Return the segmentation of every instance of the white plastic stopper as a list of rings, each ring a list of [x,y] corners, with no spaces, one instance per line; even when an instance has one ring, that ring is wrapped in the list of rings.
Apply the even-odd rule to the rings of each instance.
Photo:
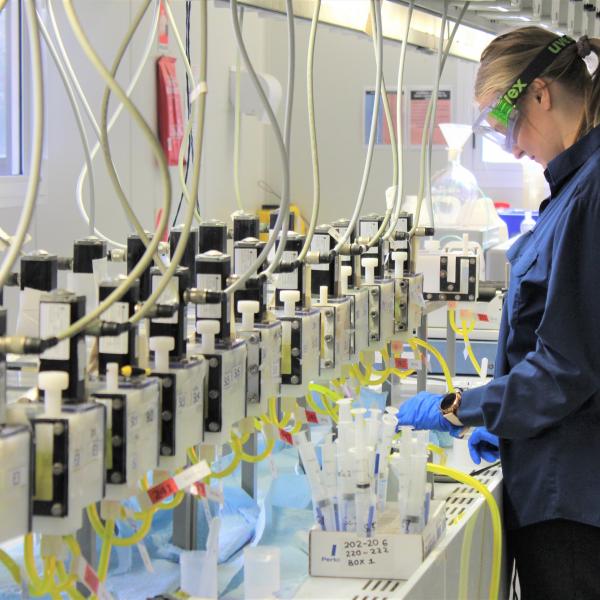
[[[348,281],[352,273],[352,267],[348,266],[342,266],[340,270],[341,292],[342,295],[346,295],[348,292]]]
[[[362,265],[365,269],[365,282],[367,285],[371,285],[375,283],[375,270],[378,265],[378,260],[375,258],[362,258]]]
[[[237,307],[242,316],[242,321],[239,327],[239,331],[250,331],[254,329],[254,315],[259,312],[260,308],[259,302],[248,300],[241,300],[237,302]]]
[[[284,316],[289,317],[293,317],[295,313],[295,307],[296,303],[300,301],[300,292],[297,290],[282,290],[280,294],[280,298],[284,305]]]
[[[489,362],[487,357],[483,357],[481,361],[480,368],[480,378],[484,381],[487,377],[488,368],[488,364]]]
[[[107,364],[106,369],[106,387],[108,392],[114,392],[118,390],[118,385],[119,367],[118,363],[112,362]]]
[[[201,339],[200,352],[202,353],[209,354],[214,353],[215,347],[215,336],[219,333],[220,327],[220,322],[216,320],[199,320],[196,325],[197,333],[201,334]]]
[[[320,304],[326,304],[328,301],[328,286],[320,286],[319,290],[320,292]]]
[[[149,344],[150,348],[155,354],[155,367],[157,371],[162,372],[169,370],[169,353],[174,347],[175,343],[173,337],[163,336],[154,336],[149,339]]]
[[[467,233],[463,233],[462,237],[463,245],[463,252],[464,254],[468,254],[469,246],[469,234]]]
[[[398,279],[403,277],[404,269],[404,265],[407,259],[407,253],[402,251],[392,252],[392,258],[394,261],[394,265],[395,269],[394,274],[395,278]]]
[[[59,417],[61,413],[62,401],[62,391],[67,389],[69,381],[68,373],[61,371],[44,371],[39,373],[38,378],[38,385],[39,389],[44,391],[45,416],[52,418]]]

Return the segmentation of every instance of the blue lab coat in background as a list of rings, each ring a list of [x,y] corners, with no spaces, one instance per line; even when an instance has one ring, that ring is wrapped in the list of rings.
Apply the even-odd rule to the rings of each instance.
[[[549,163],[545,173],[552,196],[542,204],[540,217],[534,229],[524,235],[512,246],[507,255],[511,265],[510,283],[502,315],[494,379],[489,384],[464,393],[458,415],[463,424],[475,426],[482,425],[499,437],[504,480],[505,525],[511,529],[553,519],[565,519],[600,527],[600,127],[596,127]]]

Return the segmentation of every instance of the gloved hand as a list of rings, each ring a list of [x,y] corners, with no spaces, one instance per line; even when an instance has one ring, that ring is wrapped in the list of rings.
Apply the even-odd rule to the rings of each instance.
[[[455,437],[459,437],[462,428],[453,425],[446,419],[443,416],[440,409],[440,405],[443,395],[423,391],[404,402],[400,407],[397,414],[398,422],[398,426],[411,425],[414,429],[421,430],[426,429],[447,432]]]
[[[469,453],[474,463],[479,465],[482,458],[489,462],[496,462],[499,458],[499,439],[496,435],[492,434],[484,427],[479,427],[473,431],[468,441]]]

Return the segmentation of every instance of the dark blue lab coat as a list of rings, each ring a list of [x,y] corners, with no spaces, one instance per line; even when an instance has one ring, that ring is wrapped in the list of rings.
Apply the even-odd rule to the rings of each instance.
[[[549,163],[545,173],[551,192],[534,229],[521,237],[510,249],[511,276],[502,316],[494,378],[488,385],[465,392],[458,415],[463,423],[474,426],[485,425],[489,431],[499,436],[504,479],[505,524],[511,529],[543,521],[560,518],[600,527],[600,127],[596,127]]]

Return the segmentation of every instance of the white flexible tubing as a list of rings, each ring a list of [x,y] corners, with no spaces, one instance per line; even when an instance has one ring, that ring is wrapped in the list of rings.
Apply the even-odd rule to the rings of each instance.
[[[177,25],[168,1],[164,3],[168,21],[175,38],[180,56],[184,64],[185,69],[191,84],[191,89],[194,94],[198,94],[197,86],[190,63],[187,56]],[[192,108],[191,114],[186,126],[178,157],[178,168],[179,180],[182,187],[182,192],[187,202],[192,202],[185,180],[184,160],[189,142],[189,138],[195,117],[195,113],[196,103],[194,102]],[[201,220],[200,214],[195,206],[194,213],[195,218],[199,224]],[[207,83],[204,81],[199,81],[200,86]],[[207,92],[199,91],[203,94]]]
[[[251,62],[242,37],[238,16],[238,0],[230,0],[231,13],[235,37],[245,66],[251,78],[272,126],[282,163],[283,194],[279,212],[273,232],[260,254],[243,275],[225,289],[225,293],[230,296],[251,277],[264,262],[275,242],[284,222],[287,224],[285,215],[289,210],[289,165],[287,159],[287,153],[279,125]]]
[[[44,130],[44,104],[42,62],[39,33],[34,0],[25,0],[24,4],[29,32],[31,56],[33,87],[33,139],[28,181],[25,198],[15,234],[0,267],[0,289],[2,289],[20,252],[29,228],[33,214],[38,193],[40,177]]]
[[[398,150],[395,130],[394,129],[384,76],[382,73],[381,88],[381,96],[386,120],[390,136],[390,141],[392,153],[393,175],[393,180],[392,185],[397,188],[398,180]],[[367,248],[370,248],[379,242],[386,230],[390,221],[393,211],[394,205],[388,207],[386,197],[386,208],[383,221],[377,232],[374,235],[367,243]],[[383,38],[383,30],[381,13],[379,10],[379,20],[374,24],[376,25],[373,38],[374,48],[377,52],[376,43],[377,36],[381,35]]]
[[[315,43],[321,4],[321,0],[315,0],[315,4],[313,12],[309,41],[307,63],[307,101],[311,156],[313,176],[313,200],[310,224],[303,247],[298,257],[299,262],[303,261],[310,248],[311,244],[318,221],[320,206],[320,179],[318,149],[316,130],[314,99],[314,63]]]
[[[286,151],[286,160],[288,167],[288,190],[290,186],[289,178],[291,178],[291,163],[290,159],[291,147],[290,143],[291,137],[291,121],[293,108],[295,73],[295,37],[293,3],[292,0],[286,0],[286,11],[288,30],[288,65],[283,139]],[[289,200],[285,211],[278,247],[272,261],[264,273],[264,277],[270,278],[282,260],[288,236],[289,210]]]
[[[158,28],[159,16],[159,2],[157,1],[153,17],[153,21],[147,39],[142,58],[127,89],[126,93],[129,98],[137,84],[150,54],[154,46],[154,42]],[[85,221],[89,224],[90,220],[85,209],[83,198],[83,187],[88,171],[88,167],[84,164],[80,172],[77,183],[76,193],[78,206],[81,214]],[[126,249],[126,244],[121,243],[111,239],[94,226],[94,231],[96,235],[110,244],[119,248]],[[108,132],[110,132],[120,115],[124,107],[123,103],[119,103],[108,123]],[[91,159],[93,160],[97,154],[100,148],[100,143],[96,142],[91,151]],[[98,139],[100,139],[99,127],[96,124],[98,135]]]
[[[239,50],[236,53],[236,74],[235,83],[234,144],[233,169],[234,190],[237,204],[239,210],[243,210],[243,205],[241,193],[240,176],[239,168],[241,144],[241,58]],[[241,7],[239,15],[240,27],[243,28],[244,7]]]
[[[373,110],[369,140],[363,175],[356,205],[348,227],[335,246],[332,252],[337,253],[349,239],[357,224],[364,203],[369,174],[370,173],[377,129],[379,101],[381,90],[383,51],[382,42],[382,36],[378,36],[377,42],[376,65],[376,79]],[[371,0],[371,13],[375,22],[376,16],[377,6],[375,0]]]
[[[158,300],[178,267],[185,251],[193,223],[196,206],[195,199],[198,195],[202,146],[203,142],[207,87],[205,85],[194,102],[199,102],[200,106],[194,145],[194,161],[192,177],[191,200],[188,204],[182,231],[174,252],[169,266],[160,279],[156,288],[148,298],[140,310],[131,317],[130,321],[133,325],[143,319]],[[207,72],[207,0],[200,0],[200,26],[201,30],[200,39],[201,43],[200,82],[206,82]]]
[[[101,147],[107,171],[123,210],[129,222],[133,227],[145,247],[149,246],[149,239],[144,229],[138,219],[122,187],[112,156],[108,131],[108,105],[111,94],[111,88],[106,86],[103,94],[100,111],[101,115],[100,131],[101,135]],[[152,1],[153,0],[144,0],[136,14],[125,37],[118,49],[110,71],[110,77],[115,80],[119,67],[128,47]],[[155,254],[154,259],[156,266],[164,273],[166,268],[159,255]],[[135,114],[141,119],[141,114],[132,103],[133,110],[132,115],[136,121]]]
[[[82,115],[71,83],[68,75],[62,63],[52,40],[40,14],[36,11],[39,27],[44,40],[63,82],[75,118],[81,141],[86,164],[90,174],[89,181],[89,192],[90,212],[92,216],[90,223],[90,235],[94,235],[94,229],[92,224],[94,220],[95,208],[95,189],[89,143],[85,129]]]
[[[146,250],[134,268],[117,288],[91,312],[86,315],[56,337],[60,340],[65,339],[74,335],[82,330],[115,302],[122,297],[133,283],[146,269],[151,262],[160,242],[162,236],[167,227],[171,208],[171,183],[168,169],[162,148],[156,139],[150,128],[120,86],[110,74],[91,46],[83,30],[73,7],[72,0],[64,0],[65,11],[72,29],[88,59],[115,94],[132,114],[144,134],[148,138],[157,160],[164,187],[164,199],[163,212],[154,236]]]
[[[406,23],[398,68],[396,106],[396,116],[398,151],[398,168],[399,176],[394,211],[390,225],[384,236],[384,240],[388,240],[394,232],[398,221],[401,210],[404,193],[404,149],[402,119],[401,109],[402,103],[402,95],[406,53],[410,28],[414,6],[414,0],[410,0],[408,10]]]

